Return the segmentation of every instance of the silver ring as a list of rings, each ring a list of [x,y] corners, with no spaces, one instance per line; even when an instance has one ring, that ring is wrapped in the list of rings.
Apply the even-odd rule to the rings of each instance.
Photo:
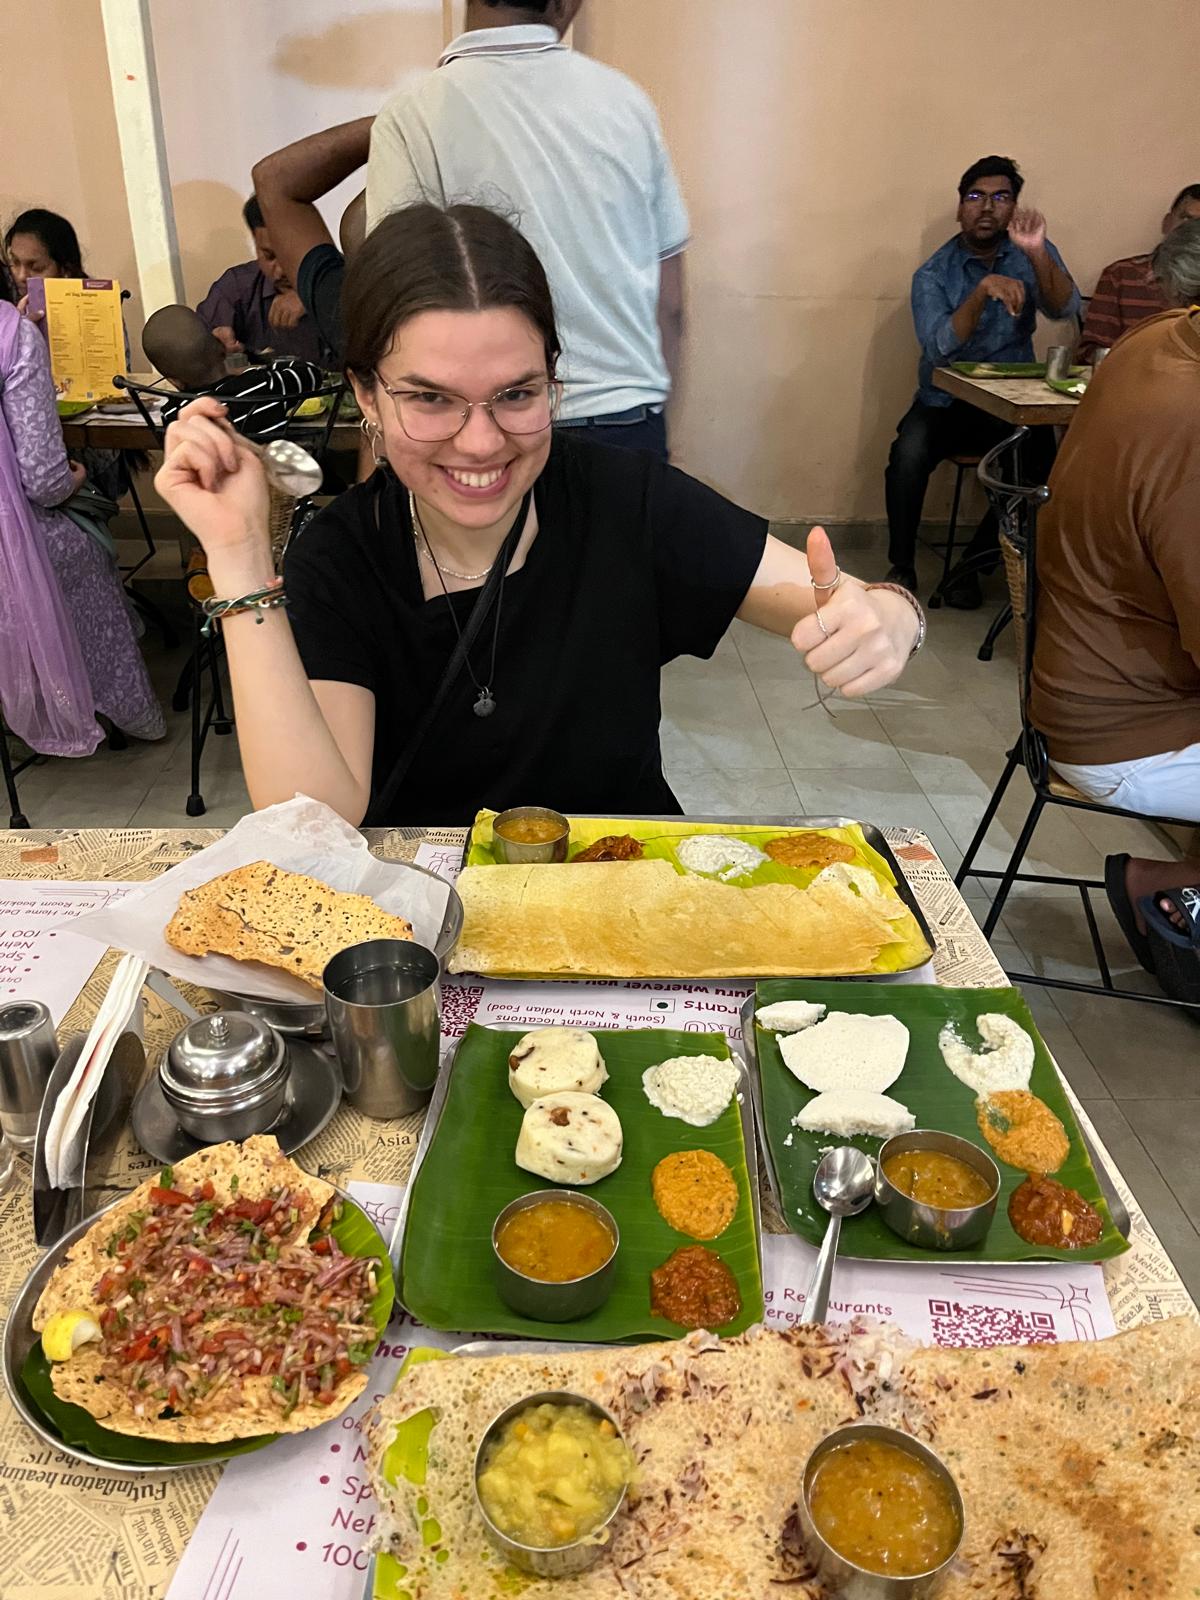
[[[811,586],[815,590],[822,592],[827,592],[835,590],[841,583],[843,576],[839,566],[835,566],[835,575],[834,579],[827,583],[821,583],[810,579]]]
[[[829,639],[831,636],[823,621],[819,608],[815,613],[817,624],[825,639]]]

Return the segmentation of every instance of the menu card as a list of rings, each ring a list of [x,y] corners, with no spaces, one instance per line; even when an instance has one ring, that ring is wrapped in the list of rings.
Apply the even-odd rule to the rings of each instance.
[[[47,1005],[57,1028],[107,949],[106,943],[70,931],[66,924],[89,912],[100,910],[122,899],[136,885],[120,883],[51,883],[39,881],[0,880],[0,1001],[39,1000]]]
[[[29,310],[43,312],[57,399],[61,401],[99,401],[120,395],[112,377],[125,371],[126,361],[120,285],[117,280],[49,278],[32,278],[28,285]]]

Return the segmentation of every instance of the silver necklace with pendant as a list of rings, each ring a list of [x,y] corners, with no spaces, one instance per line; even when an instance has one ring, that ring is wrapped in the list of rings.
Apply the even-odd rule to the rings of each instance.
[[[496,615],[494,624],[490,664],[487,683],[481,685],[475,675],[468,656],[464,659],[464,665],[477,694],[472,710],[477,717],[484,718],[490,717],[496,709],[496,701],[491,688],[495,673],[503,594],[503,584],[496,596]],[[416,546],[422,554],[421,539],[439,580],[456,633],[461,643],[462,633],[454,607],[444,581],[443,570],[433,552],[419,518],[415,497],[410,488],[409,493],[410,514]],[[445,573],[461,581],[473,582],[488,577],[494,562],[482,573],[474,575],[460,574],[446,567]],[[525,512],[524,503],[519,517]]]

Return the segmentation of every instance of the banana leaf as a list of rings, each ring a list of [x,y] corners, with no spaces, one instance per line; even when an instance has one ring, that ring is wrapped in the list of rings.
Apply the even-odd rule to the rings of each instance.
[[[697,1242],[671,1228],[658,1212],[651,1191],[651,1172],[660,1159],[675,1150],[702,1148],[712,1151],[731,1168],[739,1189],[739,1208],[721,1237],[704,1243],[724,1260],[737,1281],[743,1305],[738,1317],[716,1332],[730,1336],[761,1320],[764,1311],[758,1238],[740,1109],[736,1097],[712,1125],[700,1129],[663,1115],[646,1099],[641,1080],[646,1067],[685,1053],[730,1056],[724,1034],[649,1030],[598,1030],[595,1036],[610,1076],[600,1093],[621,1118],[624,1140],[623,1160],[615,1172],[584,1190],[611,1211],[621,1235],[613,1292],[604,1306],[584,1319],[553,1325],[526,1318],[509,1309],[496,1289],[490,1236],[496,1216],[515,1197],[551,1186],[516,1166],[513,1157],[524,1111],[509,1087],[508,1057],[525,1030],[501,1031],[471,1025],[457,1050],[436,1131],[413,1180],[401,1252],[399,1298],[416,1318],[432,1328],[597,1342],[680,1337],[684,1329],[650,1313],[650,1273],[678,1248]]]
[[[1021,1262],[1039,1260],[1099,1261],[1122,1253],[1129,1245],[1115,1227],[1061,1080],[1020,991],[1014,987],[961,989],[924,985],[772,980],[757,985],[757,1007],[796,998],[825,1004],[829,1010],[898,1016],[910,1032],[909,1048],[903,1073],[886,1092],[915,1114],[917,1128],[936,1129],[963,1137],[991,1154],[1001,1173],[1001,1193],[989,1233],[981,1246],[944,1255],[911,1246],[888,1228],[875,1207],[843,1222],[839,1253],[849,1257],[901,1261]],[[1002,1013],[1017,1021],[1034,1039],[1035,1059],[1029,1088],[1059,1117],[1071,1143],[1067,1160],[1052,1176],[1060,1184],[1076,1190],[1101,1214],[1105,1230],[1096,1245],[1066,1251],[1028,1244],[1013,1229],[1007,1215],[1008,1199],[1027,1175],[1001,1161],[981,1133],[976,1119],[975,1094],[945,1066],[937,1040],[944,1023],[955,1021],[964,1039],[976,1049],[983,1045],[975,1021],[983,1013]],[[820,1244],[827,1220],[812,1198],[812,1177],[823,1150],[846,1142],[875,1157],[881,1140],[812,1133],[793,1127],[790,1120],[815,1096],[787,1069],[779,1048],[779,1036],[755,1023],[755,1039],[760,1078],[764,1131],[778,1180],[783,1215],[792,1232],[814,1244]]]
[[[195,1463],[219,1461],[259,1449],[279,1436],[273,1433],[242,1440],[178,1444],[120,1434],[104,1427],[84,1409],[59,1398],[52,1388],[51,1367],[38,1340],[33,1344],[20,1370],[18,1379],[26,1402],[65,1445],[120,1466],[168,1465],[182,1467]],[[331,1230],[345,1254],[361,1257],[374,1256],[380,1261],[377,1290],[372,1305],[372,1317],[380,1337],[389,1322],[395,1296],[393,1274],[386,1244],[366,1213],[352,1200],[344,1199],[342,1213]]]
[[[606,835],[631,835],[643,843],[645,858],[668,860],[681,875],[685,870],[676,859],[675,849],[681,840],[700,834],[716,834],[743,840],[763,851],[768,841],[792,833],[816,831],[850,846],[856,854],[850,864],[865,868],[888,890],[895,890],[897,880],[886,859],[869,844],[859,824],[815,830],[795,826],[696,821],[689,819],[571,818],[570,851],[572,856]],[[902,971],[921,965],[932,954],[912,914],[895,924],[899,938],[881,950],[871,969],[879,973]],[[741,888],[770,883],[788,883],[806,889],[820,871],[820,867],[788,867],[768,858],[751,872],[726,880]],[[469,838],[465,866],[498,865],[492,826],[496,812],[483,809],[476,815]]]

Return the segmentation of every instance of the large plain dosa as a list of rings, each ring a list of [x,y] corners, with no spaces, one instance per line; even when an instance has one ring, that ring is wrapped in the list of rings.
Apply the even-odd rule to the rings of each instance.
[[[300,1388],[294,1408],[285,1415],[272,1391],[273,1375],[225,1377],[194,1405],[176,1411],[156,1395],[155,1380],[142,1391],[125,1379],[124,1353],[139,1335],[157,1325],[168,1330],[170,1343],[186,1337],[165,1309],[148,1318],[138,1313],[150,1294],[157,1308],[176,1301],[175,1319],[181,1323],[186,1305],[202,1309],[195,1323],[210,1345],[219,1346],[228,1334],[249,1329],[266,1339],[270,1329],[269,1310],[255,1293],[257,1274],[254,1226],[249,1217],[229,1226],[250,1241],[251,1258],[226,1262],[215,1242],[201,1238],[201,1248],[180,1247],[171,1254],[185,1276],[189,1259],[207,1254],[215,1265],[198,1271],[196,1283],[163,1293],[164,1285],[150,1283],[129,1300],[96,1287],[123,1267],[122,1234],[130,1229],[133,1249],[155,1216],[185,1218],[184,1205],[156,1203],[151,1192],[161,1187],[158,1173],[105,1213],[68,1252],[38,1300],[31,1322],[39,1333],[55,1313],[84,1309],[100,1322],[106,1308],[119,1309],[127,1324],[106,1334],[106,1345],[86,1343],[67,1361],[51,1363],[52,1384],[59,1398],[80,1405],[113,1432],[180,1443],[248,1438],[265,1433],[302,1432],[340,1413],[366,1387],[366,1357],[338,1376],[333,1397],[322,1404]],[[302,1286],[330,1264],[330,1254],[314,1257],[306,1242],[337,1191],[284,1157],[275,1138],[265,1135],[206,1148],[169,1169],[170,1192],[189,1196],[211,1183],[210,1220],[231,1205],[253,1212],[254,1205],[287,1194],[289,1206],[269,1244],[277,1254],[269,1264],[272,1281],[299,1297],[289,1304],[285,1327],[304,1337],[307,1319],[295,1315],[295,1308],[308,1299]],[[212,1352],[201,1347],[179,1363],[191,1377]],[[306,1270],[289,1277],[287,1268],[304,1253]],[[364,1326],[360,1331],[374,1349],[376,1330]],[[206,1231],[203,1212],[196,1232]]]
[[[649,860],[593,863],[584,875],[556,865],[503,865],[466,868],[456,883],[464,908],[464,928],[450,970],[498,976],[713,977],[853,974],[869,972],[880,951],[898,937],[888,919],[843,883],[816,880],[806,889],[777,882],[741,888],[693,875],[679,875],[668,861]]]
[[[336,891],[315,879],[260,861],[224,874],[182,894],[179,907],[164,932],[168,943],[185,954],[199,956],[214,953],[245,961],[255,961],[290,972],[320,991],[324,969],[336,954],[354,944],[378,938],[412,939],[413,930],[407,919],[385,912],[366,895]]]
[[[759,1330],[726,1342],[701,1333],[681,1342],[560,1354],[458,1358],[413,1366],[381,1406],[371,1429],[369,1456],[386,1545],[407,1568],[405,1588],[423,1600],[497,1600],[516,1591],[487,1544],[472,1494],[473,1457],[481,1434],[500,1409],[530,1393],[563,1388],[594,1398],[614,1411],[638,1463],[638,1479],[609,1549],[586,1575],[520,1584],[523,1600],[754,1600],[777,1594],[812,1600],[826,1593],[813,1580],[796,1519],[800,1476],[809,1451],[832,1428],[863,1418],[901,1427],[930,1443],[955,1473],[967,1509],[963,1551],[938,1592],[940,1600],[1087,1600],[1116,1595],[1182,1600],[1200,1589],[1200,1485],[1197,1428],[1200,1399],[1200,1328],[1179,1318],[1092,1343],[972,1350],[918,1349],[877,1328],[796,1328],[784,1334]],[[427,1472],[420,1487],[385,1471],[387,1448],[404,1419],[432,1411]],[[441,1538],[423,1544],[425,1518],[436,1521]]]

